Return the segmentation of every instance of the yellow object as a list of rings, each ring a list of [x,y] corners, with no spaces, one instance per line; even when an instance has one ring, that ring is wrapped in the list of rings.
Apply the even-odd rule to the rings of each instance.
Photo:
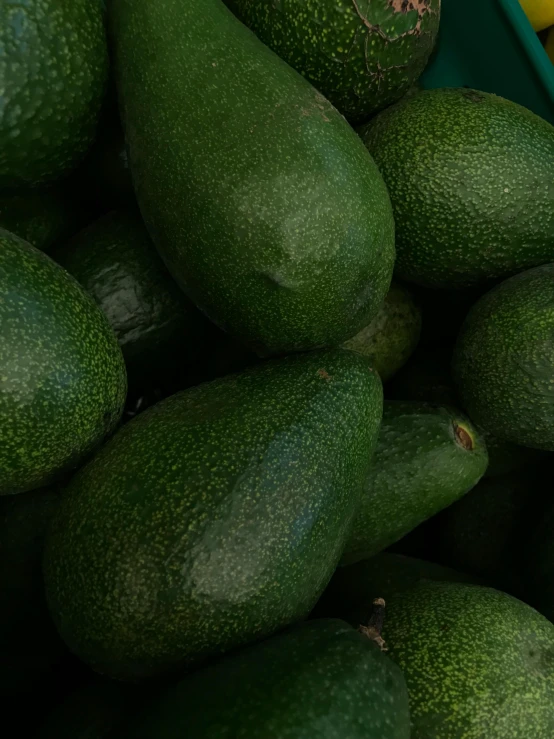
[[[547,39],[545,47],[547,53],[554,65],[554,25],[550,30]]]
[[[525,12],[535,31],[540,31],[554,24],[554,0],[519,0]]]

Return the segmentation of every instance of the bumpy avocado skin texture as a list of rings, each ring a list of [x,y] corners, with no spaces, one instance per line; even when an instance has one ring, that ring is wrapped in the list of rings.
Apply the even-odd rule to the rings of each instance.
[[[56,631],[49,614],[44,594],[41,564],[43,544],[47,527],[59,503],[60,491],[55,488],[44,488],[21,495],[0,497],[0,648],[2,656],[0,663],[0,687],[3,697],[14,696],[33,685],[64,657],[67,651]]]
[[[394,401],[385,401],[382,423],[370,473],[366,480],[362,502],[355,517],[354,524],[346,545],[342,563],[347,564],[370,557],[394,543],[421,523],[458,499],[475,486],[486,470],[488,459],[486,448],[480,434],[464,415],[455,410],[422,403]]]
[[[454,88],[425,91],[386,110],[359,131],[378,165],[390,191],[396,226],[397,276],[428,287],[447,288],[464,288],[507,276],[527,268],[554,260],[554,127],[528,110],[512,102],[484,92]]]
[[[383,633],[389,655],[403,671],[409,690],[413,739],[436,737],[443,739],[524,739],[528,737],[551,737],[554,731],[554,626],[528,605],[500,591],[465,583],[424,581],[415,586],[390,595],[387,601],[387,611]]]
[[[244,739],[346,739],[410,739],[410,723],[407,691],[402,673],[374,642],[340,620],[322,619],[299,624],[264,642],[246,649],[182,680],[163,697],[141,715],[127,735],[127,739],[169,739],[185,735],[191,739],[204,739],[208,736],[229,739],[239,736]]]
[[[394,259],[394,225],[389,197],[379,172],[358,137],[329,102],[240,23],[220,0],[161,0],[115,0],[110,6],[115,41],[114,59],[132,178],[143,218],[159,252],[183,290],[215,323],[263,355],[339,344],[366,326],[379,311],[390,284]]]
[[[0,451],[0,494],[20,493],[45,485],[63,470],[74,467],[115,428],[121,416],[127,387],[124,361],[115,337],[106,319],[93,301],[70,275],[47,256],[16,236],[0,228],[0,422],[4,439]]]
[[[29,192],[24,194],[6,195],[0,195],[0,227],[17,235],[42,251],[49,252],[56,242],[70,235],[72,230],[77,227],[77,220],[74,209],[74,205],[57,189],[51,189],[43,192]]]
[[[123,679],[138,679],[183,667],[269,634],[308,614],[337,566],[368,471],[382,413],[382,387],[377,373],[358,355],[337,348],[270,361],[246,371],[178,393],[132,420],[73,478],[51,530],[45,554],[45,577],[48,602],[59,629],[71,649],[100,673]]]
[[[0,126],[0,191],[49,183],[61,177],[78,164],[93,141],[107,83],[108,56],[102,3],[85,0],[28,0],[24,3],[3,3],[0,7],[0,37],[3,53],[2,116]]]
[[[440,19],[440,0],[333,0],[285,0],[278,3],[265,0],[226,0],[226,4],[266,44],[317,88],[352,122],[363,122],[372,113],[386,107],[401,98],[423,71],[434,46]]]
[[[457,341],[453,358],[453,376],[464,407],[475,422],[497,436],[520,445],[541,449],[554,450],[554,346],[552,339],[554,328],[554,263],[531,269],[507,280],[480,299],[467,316]]]
[[[355,336],[342,345],[346,348],[366,356],[372,365],[378,372],[383,382],[389,380],[406,362],[417,347],[421,331],[421,312],[407,289],[398,283],[393,283],[379,312],[372,322]]]
[[[89,293],[105,314],[120,344],[129,374],[130,383],[136,385],[146,378],[151,379],[170,371],[178,364],[184,367],[192,358],[205,320],[174,282],[157,253],[139,216],[135,211],[110,211],[54,252],[53,256]]]

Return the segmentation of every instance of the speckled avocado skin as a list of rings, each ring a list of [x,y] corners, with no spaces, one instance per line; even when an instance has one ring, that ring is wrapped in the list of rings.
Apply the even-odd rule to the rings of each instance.
[[[366,481],[361,505],[355,517],[353,528],[347,542],[342,560],[344,565],[370,557],[394,543],[421,523],[451,504],[475,486],[487,468],[488,455],[482,438],[467,418],[457,410],[416,402],[385,401],[382,423],[370,473]]]
[[[440,0],[310,0],[226,0],[226,4],[266,44],[317,88],[352,122],[363,122],[371,113],[386,107],[401,98],[423,71],[434,45],[440,21]]]
[[[3,439],[0,450],[0,494],[20,493],[44,485],[60,471],[74,466],[114,429],[122,413],[126,392],[126,376],[123,358],[115,337],[106,319],[92,300],[69,274],[44,254],[9,232],[0,229],[0,424]]]
[[[247,739],[357,739],[411,739],[407,689],[401,671],[371,640],[340,620],[323,619],[302,623],[260,644],[246,649],[182,680],[138,717],[125,739],[172,739],[180,735],[188,738]]]
[[[72,274],[94,299],[105,314],[116,335],[123,352],[131,382],[136,385],[146,376],[152,378],[165,372],[180,360],[185,364],[188,355],[192,356],[196,348],[196,331],[200,329],[205,320],[188,300],[172,279],[156,251],[137,212],[120,210],[109,212],[91,224],[53,253],[53,258]]]
[[[114,0],[110,5],[114,42],[114,62],[133,181],[142,214],[155,244],[175,279],[189,296],[219,326],[265,355],[339,344],[362,329],[377,314],[389,288],[394,258],[394,226],[389,197],[375,164],[347,122],[321,94],[263,44],[218,0]]]
[[[0,119],[0,190],[39,185],[54,181],[72,169],[85,154],[93,139],[107,82],[108,58],[102,2],[86,0],[27,0],[19,3],[3,2],[0,6],[0,72],[2,76],[2,115]]]
[[[423,581],[414,587],[389,595],[383,635],[390,656],[403,671],[409,690],[413,739],[527,739],[531,737],[546,739],[554,735],[554,626],[532,608],[505,593],[481,586],[464,583]]]
[[[554,127],[525,108],[496,96],[474,90],[453,88],[425,91],[384,111],[359,131],[378,165],[390,192],[396,225],[397,273],[399,277],[428,287],[461,288],[476,285],[554,260]]]
[[[366,356],[383,381],[387,381],[405,364],[416,348],[419,340],[422,322],[421,312],[407,289],[397,282],[393,282],[381,309],[372,322],[355,336],[342,345],[346,348]]]
[[[358,355],[337,348],[270,361],[240,373],[192,388],[161,402],[130,422],[73,478],[52,527],[45,558],[46,593],[55,622],[70,648],[99,672],[122,679],[138,679],[185,666],[266,635],[307,615],[328,581],[341,555],[368,470],[382,413],[382,387],[377,373]]]
[[[57,189],[50,189],[43,192],[27,192],[23,194],[7,195],[0,195],[0,227],[17,235],[42,251],[49,252],[56,242],[70,235],[76,223],[75,212],[75,206]]]
[[[453,358],[453,374],[460,397],[471,418],[496,436],[521,445],[554,451],[554,346],[552,339],[554,332],[554,263],[528,270],[503,282],[480,299],[468,314],[457,341]]]

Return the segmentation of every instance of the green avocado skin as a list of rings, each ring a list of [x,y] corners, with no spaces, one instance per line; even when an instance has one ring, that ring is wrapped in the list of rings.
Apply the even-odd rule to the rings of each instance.
[[[474,487],[485,472],[488,462],[487,451],[480,435],[465,416],[456,410],[417,402],[385,401],[381,429],[370,472],[365,484],[361,505],[355,517],[354,524],[345,548],[342,563],[347,564],[370,557],[388,547],[424,521],[450,505]],[[471,448],[467,448],[459,441],[457,430],[461,428],[471,442]]]
[[[138,214],[133,211],[121,211],[108,212],[54,252],[53,256],[83,287],[94,299],[106,316],[120,344],[128,371],[130,383],[137,384],[146,377],[152,378],[165,372],[180,360],[184,366],[196,350],[196,336],[205,320],[188,300],[172,279],[156,251]]]
[[[521,445],[539,449],[554,450],[554,345],[552,341],[554,330],[554,263],[528,270],[507,280],[492,290],[477,302],[468,315],[457,340],[452,362],[454,379],[463,405],[473,421],[502,439]]]
[[[243,739],[346,739],[410,739],[410,723],[407,691],[402,673],[375,643],[340,620],[323,619],[302,623],[260,644],[253,646],[181,680],[139,717],[124,739],[172,739],[183,736],[192,739],[233,739],[239,736]]]
[[[546,739],[554,734],[554,626],[528,605],[500,591],[468,583],[423,581],[415,586],[399,590],[389,596],[383,634],[389,655],[403,671],[409,690],[412,728],[411,739],[484,739],[526,739],[532,737]]]
[[[482,284],[554,260],[554,127],[525,108],[496,96],[475,90],[451,88],[425,91],[384,111],[359,131],[382,174],[390,192],[396,226],[397,276],[427,287],[457,289]]]
[[[30,192],[22,194],[8,195],[0,195],[0,227],[17,235],[42,251],[49,252],[56,242],[70,235],[77,222],[74,212],[74,205],[68,201],[58,189],[51,189],[43,192]]]
[[[133,184],[148,231],[173,276],[197,306],[219,326],[264,356],[339,344],[366,326],[379,311],[390,284],[394,259],[394,225],[389,197],[380,173],[359,138],[333,106],[319,92],[264,45],[218,0],[115,0],[110,5],[114,42],[114,62]]]
[[[401,98],[423,71],[434,45],[440,21],[440,0],[416,0],[409,3],[401,0],[282,0],[278,3],[268,0],[225,0],[228,7],[266,44],[317,88],[353,123],[360,123],[376,111],[386,107]]]
[[[93,140],[107,83],[108,55],[102,3],[85,0],[27,0],[23,3],[4,2],[0,7],[0,40],[3,51],[2,103],[3,113],[0,124],[0,191],[31,187],[52,182],[69,172],[82,159]]]
[[[106,319],[93,301],[70,275],[47,256],[16,236],[0,228],[0,421],[3,437],[0,453],[0,494],[21,493],[47,484],[61,471],[74,467],[115,428],[121,416],[127,388],[124,361],[115,337]]]
[[[72,480],[51,529],[45,552],[45,579],[48,602],[59,631],[70,648],[98,672],[121,679],[139,679],[195,664],[210,656],[263,637],[307,615],[328,582],[340,558],[368,471],[382,413],[382,381],[361,356],[336,348],[269,361],[248,370],[181,392],[155,405],[125,425]]]
[[[407,289],[398,283],[393,282],[379,312],[372,322],[355,336],[342,344],[346,348],[366,356],[372,365],[378,372],[383,382],[389,380],[406,362],[417,347],[421,330],[421,312]]]

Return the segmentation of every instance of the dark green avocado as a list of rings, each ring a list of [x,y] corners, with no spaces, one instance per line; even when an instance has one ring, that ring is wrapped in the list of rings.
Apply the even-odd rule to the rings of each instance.
[[[342,563],[347,564],[371,557],[400,539],[417,526],[464,495],[477,484],[487,468],[488,456],[482,437],[468,419],[458,410],[417,402],[385,401],[382,424],[370,472],[365,482],[362,500],[343,554]]]
[[[415,586],[405,588],[400,585],[388,598],[383,634],[389,655],[403,671],[408,686],[412,727],[411,739],[526,739],[530,736],[545,739],[554,735],[554,626],[530,606],[502,592],[485,587],[466,583],[423,580]]]
[[[2,74],[1,89],[2,111],[0,118],[0,191],[31,187],[52,182],[62,177],[74,168],[84,156],[94,138],[108,77],[108,55],[102,2],[87,0],[25,0],[25,2],[3,2],[0,6],[0,46],[2,50]]]
[[[489,283],[534,266],[554,261],[554,126],[527,109],[495,95],[465,88],[447,88],[424,91],[382,112],[359,131],[375,160],[389,189],[395,217],[397,258],[395,269],[398,277],[430,288],[457,289]]]
[[[219,0],[114,0],[109,5],[114,42],[113,57],[133,185],[147,229],[170,272],[192,301],[218,326],[263,356],[340,344],[366,326],[379,311],[390,284],[394,260],[394,226],[390,201],[384,182],[361,140],[335,108],[313,87],[252,34]]]
[[[41,192],[28,192],[23,194],[7,195],[0,195],[0,227],[17,235],[42,251],[49,252],[55,243],[66,238],[77,228],[79,220],[75,213],[75,205],[58,189],[51,189]]]
[[[441,0],[283,0],[276,2],[266,0],[226,0],[226,4],[266,44],[321,91],[351,122],[363,122],[373,113],[394,103],[406,93],[423,72],[434,45],[439,27]]]
[[[301,354],[262,363],[251,369],[181,392],[157,404],[125,425],[72,480],[52,525],[45,552],[45,578],[48,603],[59,630],[71,650],[98,672],[116,678],[136,680],[182,668],[264,636],[307,616],[330,578],[343,551],[371,461],[382,413],[382,390],[379,376],[360,355],[338,349]]]
[[[185,736],[189,739],[205,739],[210,736],[219,739],[321,739],[410,739],[410,721],[406,685],[401,672],[374,642],[341,620],[321,619],[299,624],[268,640],[245,649],[183,679],[139,716],[125,737],[131,739],[170,739]]]
[[[0,424],[3,441],[0,447],[0,494],[20,493],[45,485],[61,471],[74,467],[115,428],[121,416],[126,393],[126,376],[123,358],[115,336],[102,312],[71,276],[47,256],[15,235],[0,228]]]
[[[452,362],[454,379],[463,406],[475,422],[498,437],[514,443],[539,449],[554,450],[554,314],[554,263],[526,271],[505,281],[489,292],[477,302],[468,315],[458,337]]]
[[[342,345],[346,348],[366,356],[372,365],[378,372],[383,382],[388,380],[405,364],[416,348],[421,332],[421,311],[408,290],[401,284],[393,282],[379,312],[372,322],[355,336]]]
[[[94,299],[106,316],[120,344],[126,364],[131,385],[140,386],[147,382],[163,381],[163,375],[177,372],[192,364],[200,349],[200,340],[208,337],[203,329],[207,321],[182,293],[169,274],[157,253],[139,216],[135,211],[111,211],[90,225],[54,252],[53,256],[83,287]]]

